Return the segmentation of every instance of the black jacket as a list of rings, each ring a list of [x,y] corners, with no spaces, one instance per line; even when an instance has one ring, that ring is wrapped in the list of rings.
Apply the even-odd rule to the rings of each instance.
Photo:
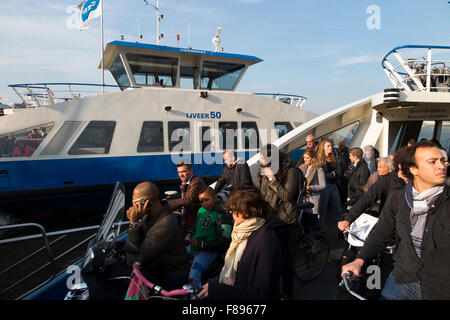
[[[244,162],[245,163],[237,163],[231,167],[225,166],[221,175],[217,181],[214,190],[217,193],[225,187],[231,186],[232,189],[239,185],[253,185],[251,176],[248,165]]]
[[[370,173],[366,163],[362,158],[356,166],[352,171],[349,177],[348,188],[348,198],[350,198],[350,203],[356,202],[363,194],[363,188],[367,181],[370,175]]]
[[[219,283],[216,281],[209,282],[208,295],[209,299],[216,300],[271,300],[280,298],[279,291],[279,283],[281,271],[281,245],[273,229],[268,222],[252,233],[248,239],[247,244],[241,259],[238,264],[234,286]]]
[[[377,200],[380,200],[380,204],[378,212],[381,213],[383,207],[387,200],[387,198],[397,190],[404,190],[405,183],[402,179],[398,177],[398,171],[393,171],[386,175],[382,176],[369,188],[367,192],[363,194],[361,198],[354,204],[350,210],[346,215],[344,219],[347,221],[352,222],[355,220],[363,213],[372,206],[374,205]]]
[[[450,299],[450,190],[447,185],[437,199],[434,206],[427,215],[426,224],[421,247],[421,257],[418,256],[413,245],[411,235],[410,207],[407,203],[404,190],[397,190],[387,201],[377,223],[372,230],[358,256],[366,261],[375,256],[384,249],[385,245],[393,239],[396,232],[399,238],[399,244],[394,257],[394,267],[392,274],[397,283],[403,283],[420,282],[423,299]]]
[[[143,271],[146,271],[154,279],[166,276],[183,276],[188,274],[189,270],[189,259],[184,245],[182,240],[183,235],[178,221],[167,204],[153,217],[158,216],[155,220],[148,216],[150,215],[145,215],[141,223],[137,224],[135,229],[129,228],[128,235],[124,248],[127,255],[127,265],[130,266],[137,261],[141,262]]]

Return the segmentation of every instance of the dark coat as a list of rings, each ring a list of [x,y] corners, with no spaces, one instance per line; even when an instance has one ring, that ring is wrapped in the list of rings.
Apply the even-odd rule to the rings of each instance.
[[[200,177],[194,175],[191,178],[189,184],[185,184],[180,186],[181,194],[181,198],[176,199],[167,201],[171,209],[177,209],[182,208],[182,224],[183,230],[187,230],[195,224],[198,210],[201,206],[200,202],[198,198],[199,194],[206,186],[204,180]]]
[[[165,276],[180,277],[189,274],[189,259],[184,245],[182,240],[183,236],[178,220],[172,212],[168,205],[164,205],[160,211],[153,216],[145,215],[141,223],[137,225],[136,229],[129,229],[127,239],[124,247],[127,257],[127,265],[130,266],[137,261],[141,262],[142,270],[147,272],[153,279]]]
[[[279,287],[279,283],[281,271],[281,247],[278,238],[268,222],[260,228],[252,233],[248,239],[247,244],[237,268],[235,282],[233,286],[219,283],[216,281],[209,282],[208,295],[209,299],[216,300],[272,300],[280,298]]]
[[[366,163],[363,159],[361,159],[351,173],[349,177],[348,188],[348,193],[347,195],[350,200],[350,204],[352,204],[358,200],[363,194],[363,188],[367,181],[370,175],[370,173]]]
[[[405,183],[402,179],[398,177],[398,171],[392,171],[392,172],[379,178],[358,201],[354,204],[350,210],[346,215],[344,219],[350,222],[352,222],[358,218],[362,213],[374,205],[376,201],[380,200],[379,212],[380,214],[386,201],[389,195],[393,194],[397,190],[404,190]]]
[[[271,181],[265,176],[259,175],[255,182],[255,187],[259,189],[264,200],[267,201],[273,210],[273,213],[270,219],[274,224],[274,226],[277,226],[285,224],[291,224],[295,222],[297,216],[296,199],[299,190],[299,185],[303,179],[303,175],[300,170],[295,167],[296,163],[292,158],[288,156],[285,161],[288,162],[281,165],[290,167],[287,173],[285,183],[280,183],[279,179],[276,178]],[[302,174],[300,178],[299,174]]]
[[[377,223],[369,234],[365,244],[357,256],[366,261],[370,258],[374,257],[385,248],[386,244],[394,239],[396,231],[399,239],[399,244],[394,256],[394,267],[392,274],[397,283],[405,283],[420,282],[423,299],[450,299],[450,274],[449,270],[450,262],[450,190],[447,185],[436,200],[433,208],[428,213],[421,248],[421,257],[418,256],[413,245],[411,234],[410,207],[407,203],[404,190],[399,190],[390,196],[381,214]]]
[[[252,179],[249,168],[247,163],[236,163],[231,167],[225,166],[221,175],[217,181],[214,190],[217,193],[225,187],[229,187],[233,188],[239,185],[253,185]]]

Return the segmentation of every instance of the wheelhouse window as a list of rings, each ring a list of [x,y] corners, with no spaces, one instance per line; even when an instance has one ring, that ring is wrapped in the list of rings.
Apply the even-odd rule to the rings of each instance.
[[[237,149],[237,122],[219,122],[219,146],[220,144],[222,150],[233,149],[233,150]]]
[[[120,57],[120,55],[118,55],[110,68],[110,71],[113,77],[119,86],[124,86],[119,89],[124,90],[126,86],[127,87],[130,86],[130,80],[127,74],[124,66],[122,61]]]
[[[281,137],[293,129],[293,128],[290,122],[274,122],[274,126],[276,131],[279,138]]]
[[[232,90],[236,82],[244,69],[245,65],[241,64],[226,63],[220,62],[205,61],[202,66],[201,85],[201,89],[211,89]]]
[[[177,58],[164,57],[141,54],[127,53],[126,57],[134,78],[137,85],[160,86],[171,87],[176,85],[176,81],[178,60]]]
[[[25,129],[8,133],[0,136],[0,157],[30,157],[45,139],[54,127],[54,123],[52,122],[30,128]]]
[[[137,149],[137,152],[160,152],[164,151],[163,128],[163,121],[144,121],[142,128],[140,137]]]
[[[199,68],[195,67],[181,66],[180,69],[180,88],[185,89],[198,89],[199,85],[198,82],[199,72]]]
[[[244,149],[258,149],[259,147],[259,134],[256,122],[243,122],[241,123],[242,133],[242,142]]]
[[[169,151],[190,151],[190,125],[188,121],[169,121],[168,124]]]
[[[116,121],[90,121],[88,125],[71,148],[68,153],[71,155],[100,154],[108,154],[109,152],[116,124]]]

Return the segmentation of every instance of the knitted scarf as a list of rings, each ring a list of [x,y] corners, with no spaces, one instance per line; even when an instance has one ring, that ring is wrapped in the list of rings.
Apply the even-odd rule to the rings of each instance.
[[[219,282],[231,285],[234,285],[235,277],[239,261],[240,261],[243,253],[246,247],[248,238],[253,232],[261,227],[265,223],[264,219],[251,218],[246,220],[238,225],[234,227],[231,236],[232,241],[228,250],[227,251],[225,258],[224,266],[221,271],[219,279]]]
[[[405,195],[407,202],[411,209],[410,213],[411,229],[411,235],[414,247],[419,257],[421,253],[421,246],[426,223],[427,214],[434,205],[437,198],[443,191],[444,187],[443,185],[434,187],[424,191],[420,193],[414,188],[412,182],[409,182],[405,189]]]

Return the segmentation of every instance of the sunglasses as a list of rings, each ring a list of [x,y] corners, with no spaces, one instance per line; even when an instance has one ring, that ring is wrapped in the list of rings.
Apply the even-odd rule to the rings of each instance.
[[[260,160],[259,163],[261,166],[261,167],[266,168],[270,167],[271,166],[271,162],[265,163],[267,164],[263,164]]]
[[[148,199],[149,203],[148,201],[149,207],[151,204],[150,199],[145,197],[143,197],[133,200],[132,201],[133,204],[139,201],[141,205],[141,206],[145,206],[145,203]]]

